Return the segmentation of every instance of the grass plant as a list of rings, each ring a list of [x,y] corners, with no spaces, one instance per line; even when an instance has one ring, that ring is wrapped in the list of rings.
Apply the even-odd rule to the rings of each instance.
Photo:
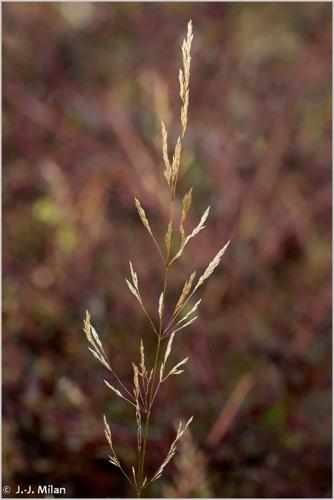
[[[134,408],[137,432],[137,462],[126,468],[120,461],[115,450],[107,417],[103,417],[106,438],[110,447],[109,461],[118,468],[135,489],[139,498],[147,486],[161,477],[165,468],[176,453],[177,445],[194,417],[189,418],[186,423],[180,422],[174,440],[160,465],[150,477],[145,473],[150,424],[154,404],[167,379],[182,374],[189,358],[187,357],[170,367],[170,357],[176,336],[197,319],[197,312],[201,299],[197,297],[199,289],[211,275],[219,264],[227,248],[229,241],[221,248],[196,281],[197,272],[193,271],[185,283],[180,293],[179,298],[170,317],[165,313],[170,271],[175,262],[181,257],[190,241],[203,230],[210,211],[210,206],[205,210],[198,224],[187,235],[184,225],[192,203],[192,187],[185,193],[179,207],[176,195],[181,163],[181,156],[188,120],[190,72],[191,62],[191,49],[193,38],[192,22],[189,20],[186,36],[182,44],[182,67],[179,71],[179,82],[181,103],[180,120],[180,132],[171,154],[165,123],[161,122],[163,173],[169,194],[170,212],[169,220],[162,245],[153,232],[141,202],[135,197],[135,205],[140,219],[157,249],[161,259],[163,271],[162,290],[157,303],[157,314],[155,318],[150,315],[141,295],[138,277],[132,262],[129,263],[130,273],[126,283],[147,318],[156,340],[156,345],[153,366],[147,366],[145,355],[145,346],[141,338],[139,350],[139,363],[132,362],[133,376],[133,387],[129,388],[123,383],[113,369],[97,333],[91,323],[90,313],[86,312],[84,328],[91,352],[110,374],[112,381],[104,380],[105,384],[112,392]]]

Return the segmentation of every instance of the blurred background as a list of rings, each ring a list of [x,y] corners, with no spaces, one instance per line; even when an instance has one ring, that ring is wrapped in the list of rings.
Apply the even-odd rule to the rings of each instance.
[[[133,201],[134,195],[141,199],[156,235],[163,235],[167,218],[166,194],[160,150],[160,121],[163,117],[174,139],[178,132],[180,45],[191,17],[195,34],[192,55],[189,122],[179,194],[194,186],[188,229],[195,223],[209,203],[213,208],[206,228],[189,247],[171,277],[169,301],[172,305],[184,281],[195,267],[200,272],[228,239],[232,241],[220,267],[204,288],[199,320],[178,339],[175,362],[190,354],[187,372],[166,384],[154,414],[148,469],[154,471],[173,438],[176,420],[195,416],[175,461],[166,470],[166,475],[146,492],[149,497],[331,497],[331,3],[43,3],[3,3],[3,271],[3,483],[11,487],[44,484],[66,487],[68,497],[126,497],[134,494],[117,469],[108,463],[101,414],[107,412],[117,453],[127,465],[134,459],[136,436],[134,414],[102,384],[106,374],[89,353],[81,326],[86,307],[119,376],[131,383],[131,360],[136,360],[141,336],[148,352],[154,341],[146,322],[124,283],[130,258],[138,271],[146,302],[155,315],[162,277],[160,260],[138,218]]]

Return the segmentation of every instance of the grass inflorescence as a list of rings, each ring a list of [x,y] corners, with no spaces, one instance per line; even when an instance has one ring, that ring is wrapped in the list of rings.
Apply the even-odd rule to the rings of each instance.
[[[84,331],[90,345],[89,350],[108,371],[113,378],[113,384],[105,379],[106,386],[117,396],[134,407],[137,432],[137,462],[129,467],[123,466],[116,454],[108,421],[103,415],[105,435],[110,448],[109,461],[120,470],[136,491],[137,495],[141,496],[144,489],[151,483],[161,477],[165,468],[175,454],[178,442],[192,421],[191,416],[185,424],[180,422],[174,439],[161,463],[150,478],[145,473],[145,467],[151,415],[153,407],[159,392],[168,378],[183,373],[188,357],[171,366],[169,362],[175,338],[179,332],[197,320],[197,311],[202,299],[197,299],[195,303],[190,302],[201,286],[211,275],[220,262],[227,248],[229,241],[221,248],[198,279],[196,281],[196,271],[193,271],[183,286],[172,314],[168,318],[165,312],[165,306],[170,271],[172,266],[182,255],[191,239],[203,230],[211,207],[206,209],[198,223],[188,235],[185,231],[184,224],[192,203],[192,187],[184,194],[180,210],[176,205],[177,186],[180,170],[183,142],[188,123],[189,91],[191,59],[191,49],[193,37],[192,22],[189,21],[186,36],[182,44],[182,67],[179,71],[179,83],[181,103],[180,120],[180,131],[171,156],[168,141],[168,132],[164,123],[161,123],[163,172],[168,188],[170,204],[170,215],[164,238],[164,245],[160,244],[153,232],[141,202],[135,197],[135,204],[140,218],[158,251],[163,264],[163,279],[162,290],[157,303],[157,315],[154,319],[148,312],[141,295],[138,277],[131,260],[129,277],[126,281],[127,286],[138,302],[148,320],[156,339],[156,346],[153,365],[147,367],[143,339],[140,340],[139,355],[139,364],[132,362],[133,376],[133,387],[130,389],[122,382],[113,369],[96,331],[92,325],[88,311],[84,322]],[[190,304],[185,314],[186,304]],[[178,248],[173,252],[174,247]]]

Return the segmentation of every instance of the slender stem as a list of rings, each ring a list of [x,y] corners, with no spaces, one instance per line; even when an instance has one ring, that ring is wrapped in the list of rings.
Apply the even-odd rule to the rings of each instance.
[[[125,397],[123,395],[122,398],[123,399],[136,408],[136,404],[135,404]],[[141,410],[144,411],[144,408],[140,405]]]
[[[156,328],[151,317],[147,311],[145,307],[141,301],[140,304],[140,305],[143,311],[150,323],[154,332],[158,335],[157,329]]]
[[[145,465],[146,450],[148,437],[148,430],[153,403],[156,393],[154,390],[157,368],[160,351],[162,337],[165,299],[168,281],[170,265],[169,261],[170,257],[170,245],[167,252],[165,263],[165,270],[163,288],[163,302],[159,326],[159,330],[155,358],[153,368],[152,380],[150,390],[148,408],[145,425],[144,438],[142,452],[139,461],[140,464],[139,469],[140,471],[138,480],[139,492],[139,496],[140,496],[142,488],[144,465]],[[175,196],[172,196],[171,207],[171,213],[170,222],[173,232],[173,227],[175,207]]]
[[[116,380],[120,385],[126,392],[133,401],[134,401],[133,397],[129,391],[126,387],[122,382],[114,370],[111,367],[109,362],[109,370],[112,374]],[[132,402],[131,404],[133,404]]]
[[[150,418],[151,414],[152,406],[151,402],[152,396],[150,396],[149,408],[147,413],[145,426],[144,437],[143,447],[140,462],[139,486],[141,492],[141,487],[143,479],[143,474],[145,461],[146,449],[148,437],[148,431]],[[158,361],[159,354],[160,350],[161,339],[159,337],[158,341],[155,358],[153,375],[152,382],[152,386],[153,388]]]
[[[153,396],[153,391],[155,383],[156,374],[159,356],[161,344],[161,337],[163,321],[163,314],[164,308],[163,306],[160,322],[159,332],[153,369],[153,373],[150,392],[148,408],[148,412],[146,418],[144,437],[143,448],[140,461],[141,464],[140,467],[139,484],[141,488],[143,477],[143,473],[145,461],[146,450],[148,435],[148,431],[151,413],[152,408]],[[167,287],[168,279],[169,267],[170,266],[166,265],[165,270],[164,283],[163,292],[163,296],[165,299],[165,294]]]
[[[135,490],[136,488],[136,487],[134,483],[129,477],[126,473],[123,468],[120,464],[119,462],[119,467],[121,471],[126,478],[134,488]]]
[[[152,406],[154,402],[154,401],[160,387],[161,383],[164,380],[160,381],[160,378],[155,391],[152,398]]]
[[[161,258],[164,263],[165,265],[166,263],[166,262],[161,251],[160,246],[157,241],[155,237],[152,235],[151,234],[154,243],[155,243],[156,246],[159,252],[159,254]]]

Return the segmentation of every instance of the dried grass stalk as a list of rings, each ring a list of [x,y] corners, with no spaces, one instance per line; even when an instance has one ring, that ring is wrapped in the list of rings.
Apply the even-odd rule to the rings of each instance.
[[[150,479],[145,475],[146,451],[149,434],[151,414],[154,403],[161,386],[171,375],[181,375],[189,357],[182,359],[166,372],[166,367],[171,355],[177,333],[193,323],[199,317],[194,315],[201,301],[199,298],[184,315],[185,307],[197,290],[211,275],[220,262],[228,243],[219,251],[199,279],[193,288],[196,271],[192,273],[184,285],[171,317],[166,318],[165,307],[167,297],[169,273],[173,263],[181,256],[190,240],[203,230],[209,214],[210,206],[206,209],[197,225],[189,235],[185,234],[184,224],[192,202],[192,188],[183,196],[179,227],[180,239],[178,250],[171,256],[173,247],[176,188],[180,171],[183,142],[188,120],[190,71],[191,61],[191,48],[193,37],[191,20],[189,21],[186,37],[182,45],[182,67],[179,72],[179,78],[181,105],[180,118],[180,134],[175,143],[173,156],[171,161],[168,151],[168,133],[164,123],[161,123],[163,174],[167,182],[170,196],[171,214],[165,234],[165,252],[163,253],[154,235],[144,210],[139,200],[135,197],[135,203],[140,219],[156,246],[164,264],[164,274],[162,291],[158,300],[158,321],[156,325],[147,311],[139,289],[138,276],[130,260],[130,278],[125,281],[131,293],[135,296],[148,320],[157,339],[153,366],[146,366],[144,343],[140,340],[138,365],[132,362],[133,372],[133,386],[131,391],[124,385],[112,368],[98,335],[91,323],[88,311],[84,323],[84,331],[89,344],[89,349],[102,365],[111,373],[115,380],[115,386],[105,379],[104,382],[113,393],[134,407],[137,432],[137,464],[129,467],[129,473],[124,469],[114,450],[109,423],[104,415],[104,427],[106,439],[111,450],[109,461],[118,467],[140,496],[143,490],[152,482],[160,478],[164,470],[176,452],[177,444],[192,421],[192,416],[184,426],[180,423],[175,437],[164,460]],[[164,356],[161,355],[163,342],[168,338]]]

